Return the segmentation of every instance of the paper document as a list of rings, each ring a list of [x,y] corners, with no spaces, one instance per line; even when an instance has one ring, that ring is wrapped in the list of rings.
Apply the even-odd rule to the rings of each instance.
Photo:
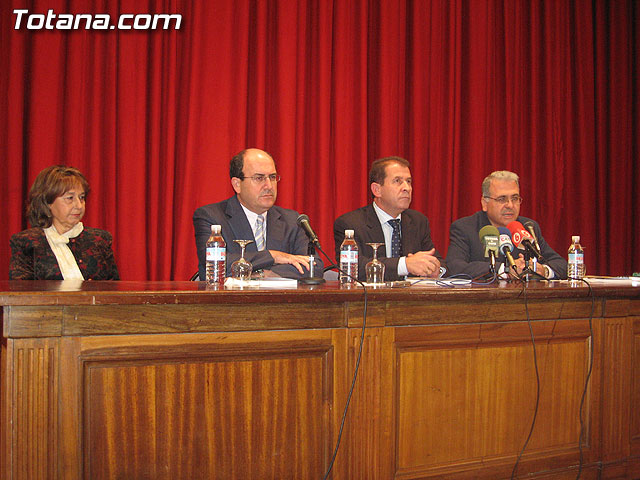
[[[225,279],[225,287],[231,287],[229,288],[238,287],[271,288],[297,288],[298,284],[297,279],[292,279],[280,277],[267,277],[259,279],[254,279],[246,281],[242,281],[229,277]]]

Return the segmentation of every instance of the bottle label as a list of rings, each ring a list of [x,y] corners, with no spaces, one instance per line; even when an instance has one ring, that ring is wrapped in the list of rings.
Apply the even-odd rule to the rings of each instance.
[[[568,255],[568,259],[569,263],[578,264],[583,264],[584,262],[584,254],[582,253],[571,253]]]
[[[226,260],[226,248],[222,247],[208,247],[206,250],[206,261],[222,261]]]
[[[343,263],[357,263],[358,261],[358,251],[356,250],[342,250],[340,254],[340,262]]]

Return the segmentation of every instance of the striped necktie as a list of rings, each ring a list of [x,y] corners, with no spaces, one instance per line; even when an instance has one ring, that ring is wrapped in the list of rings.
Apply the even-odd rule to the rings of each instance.
[[[264,225],[264,218],[262,215],[258,215],[256,221],[255,235],[257,251],[261,251],[265,249]]]
[[[400,219],[392,219],[387,222],[393,227],[391,246],[391,256],[396,258],[401,256],[401,234]]]

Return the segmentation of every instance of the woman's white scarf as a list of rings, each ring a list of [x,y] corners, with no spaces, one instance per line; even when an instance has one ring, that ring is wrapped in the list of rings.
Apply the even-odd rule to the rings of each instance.
[[[83,224],[80,222],[70,230],[60,235],[53,225],[44,229],[47,240],[57,260],[57,261],[64,280],[73,279],[85,280],[72,253],[68,245],[69,239],[77,237],[83,230]]]

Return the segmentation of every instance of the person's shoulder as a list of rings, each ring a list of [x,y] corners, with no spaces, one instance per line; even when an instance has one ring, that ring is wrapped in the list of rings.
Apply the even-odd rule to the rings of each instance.
[[[269,212],[273,211],[273,212],[278,214],[284,220],[289,223],[296,223],[297,225],[297,220],[300,214],[295,210],[282,207],[274,205],[269,209]],[[310,221],[313,222],[312,218]]]
[[[483,211],[478,211],[471,215],[462,217],[452,222],[451,226],[461,227],[470,226],[475,227],[479,221]]]
[[[107,242],[112,242],[112,234],[105,230],[89,227],[85,227],[81,234],[85,234],[86,237],[98,240],[103,240]]]
[[[426,221],[427,219],[426,215],[421,212],[417,210],[411,209],[407,209],[401,213],[404,215],[410,217],[410,218],[422,221]]]
[[[336,218],[336,222],[344,222],[349,223],[354,220],[359,220],[365,218],[369,210],[373,211],[373,207],[369,204],[351,211],[345,213]]]
[[[224,212],[228,204],[232,197],[226,199],[219,202],[211,203],[197,208],[194,213],[194,217],[198,215],[203,215],[212,214],[218,212]]]
[[[38,227],[34,227],[14,234],[11,236],[10,241],[13,244],[22,244],[38,242],[45,238],[44,232],[42,228]]]

